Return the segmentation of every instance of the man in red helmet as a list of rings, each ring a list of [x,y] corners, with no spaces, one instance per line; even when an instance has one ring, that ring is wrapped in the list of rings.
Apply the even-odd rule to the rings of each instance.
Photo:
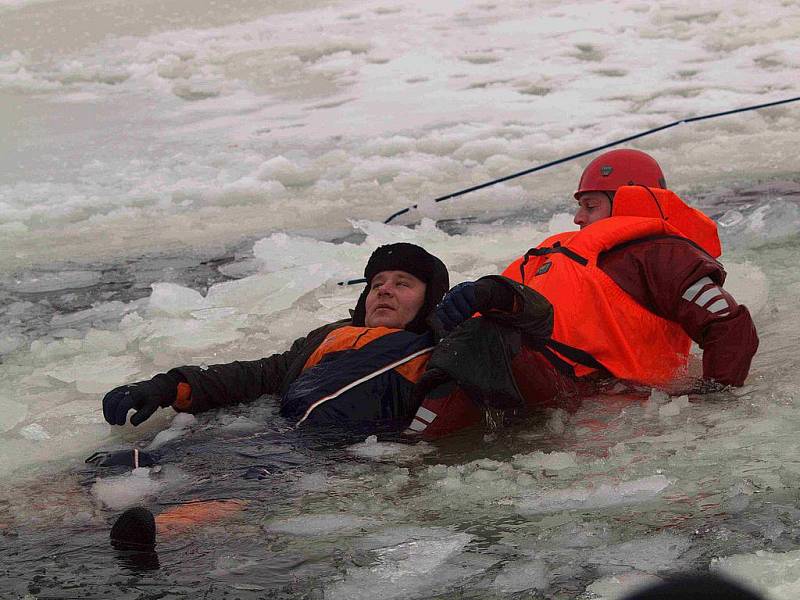
[[[537,293],[538,298],[552,304],[552,323],[536,335],[516,339],[502,332],[502,324],[489,327],[505,340],[492,353],[507,357],[505,405],[514,394],[519,405],[545,406],[566,395],[579,395],[595,388],[592,384],[610,377],[663,388],[674,393],[703,392],[743,385],[759,342],[749,311],[722,288],[726,274],[718,261],[721,249],[715,223],[667,188],[662,170],[651,156],[636,150],[625,149],[606,152],[587,165],[574,196],[579,204],[574,221],[581,229],[552,236],[509,265],[502,276]],[[519,300],[501,292],[499,277],[487,277],[460,284],[448,292],[434,315],[456,341],[454,351],[461,357],[481,351],[483,342],[464,332],[476,321],[496,322],[499,316],[520,311]],[[692,340],[703,350],[702,378],[691,378],[687,369]],[[451,379],[463,384],[471,375],[435,356],[428,368],[440,365]],[[438,354],[448,351],[448,343],[442,343]],[[480,319],[469,318],[480,312]]]
[[[617,189],[623,186],[642,185],[651,188],[666,189],[665,177],[658,163],[646,153],[629,149],[609,151],[592,161],[584,171],[579,182],[578,189],[574,194],[579,206],[574,219],[575,224],[582,228],[598,220],[611,216],[614,195]]]

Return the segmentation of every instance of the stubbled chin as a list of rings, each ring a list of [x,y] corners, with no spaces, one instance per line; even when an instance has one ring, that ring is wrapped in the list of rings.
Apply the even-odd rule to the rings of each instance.
[[[393,311],[386,309],[378,309],[377,313],[366,319],[365,325],[369,327],[384,327],[401,329],[403,326],[397,314]]]

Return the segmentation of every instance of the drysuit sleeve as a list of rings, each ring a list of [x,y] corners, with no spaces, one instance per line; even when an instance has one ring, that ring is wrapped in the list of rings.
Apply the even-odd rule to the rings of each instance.
[[[280,394],[299,374],[308,358],[327,335],[331,331],[343,323],[337,322],[314,330],[308,336],[296,339],[289,350],[256,360],[248,361],[235,361],[230,363],[207,366],[183,366],[169,371],[189,384],[191,391],[190,396],[183,401],[174,403],[172,407],[181,412],[198,413],[229,405],[252,401],[266,394]]]
[[[605,255],[598,266],[635,299],[652,312],[669,320],[679,323],[688,336],[703,349],[703,378],[725,385],[741,386],[747,377],[752,359],[758,347],[758,337],[750,313],[746,307],[737,303],[733,296],[723,288],[726,274],[721,264],[688,241],[677,238],[665,238],[631,246],[623,251],[613,251]]]

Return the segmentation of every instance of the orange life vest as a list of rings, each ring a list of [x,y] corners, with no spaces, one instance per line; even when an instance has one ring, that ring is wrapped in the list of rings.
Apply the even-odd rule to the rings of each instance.
[[[388,334],[402,330],[384,327],[368,327],[346,326],[334,330],[330,333],[310,356],[303,367],[304,371],[318,364],[327,355],[337,352],[360,349]],[[397,366],[393,370],[412,383],[416,383],[424,372],[430,353],[426,352]]]
[[[621,244],[653,236],[677,236],[689,239],[714,256],[720,256],[720,246],[714,221],[687,205],[671,191],[625,185],[615,195],[613,216],[591,224],[582,230],[554,235],[510,265],[503,275],[534,289],[546,297],[554,306],[554,340],[588,353],[615,377],[655,385],[667,383],[685,373],[691,341],[678,324],[653,314],[638,303],[597,266],[598,255]],[[562,355],[580,377],[596,370],[575,362]]]

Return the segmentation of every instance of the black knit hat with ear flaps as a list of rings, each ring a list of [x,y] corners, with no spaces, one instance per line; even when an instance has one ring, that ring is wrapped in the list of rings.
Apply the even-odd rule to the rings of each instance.
[[[429,329],[426,320],[437,304],[449,289],[449,275],[446,267],[442,261],[417,245],[402,242],[378,247],[373,253],[368,261],[364,271],[367,284],[359,298],[352,316],[353,325],[364,326],[366,311],[365,305],[372,279],[381,271],[404,271],[418,278],[426,284],[425,301],[415,317],[404,329],[417,333],[422,333]]]

